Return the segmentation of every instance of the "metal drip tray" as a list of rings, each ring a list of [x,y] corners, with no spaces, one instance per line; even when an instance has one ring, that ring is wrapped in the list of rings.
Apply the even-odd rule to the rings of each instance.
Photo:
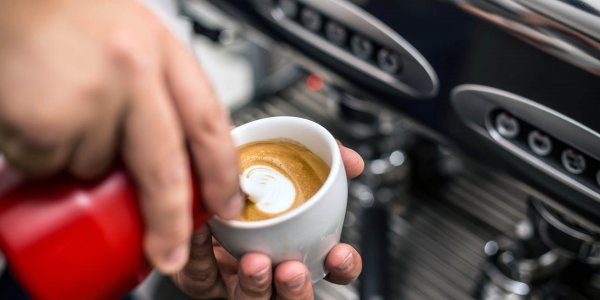
[[[483,248],[487,241],[505,232],[511,231],[518,222],[525,219],[527,192],[528,188],[508,177],[455,157],[463,164],[462,171],[450,177],[443,183],[407,188],[405,182],[389,185],[385,188],[372,190],[369,184],[373,179],[363,175],[351,182],[348,208],[342,241],[353,245],[360,251],[364,261],[364,276],[349,286],[341,286],[322,281],[315,286],[315,299],[475,299],[485,259]],[[320,123],[327,128],[346,145],[359,149],[365,142],[353,137],[346,122],[339,119],[328,95],[310,90],[300,80],[262,101],[254,101],[234,111],[231,118],[238,125],[257,119],[271,116],[286,115],[308,118]],[[386,237],[384,257],[374,258],[370,249],[365,249],[364,237],[373,238]],[[383,227],[368,227],[364,213],[375,207],[388,214]],[[366,284],[373,287],[367,296],[364,290]],[[385,284],[373,282],[374,278],[384,280]],[[376,287],[385,287],[385,291],[377,291]],[[373,261],[378,265],[366,265]],[[383,272],[378,275],[372,272]]]
[[[387,269],[389,290],[378,299],[469,299],[474,297],[484,260],[483,248],[486,242],[501,233],[512,230],[519,221],[525,218],[527,194],[511,179],[474,165],[469,165],[458,175],[439,187],[396,192],[383,207],[389,214],[385,232],[369,231],[373,235],[386,235],[388,242],[388,264],[378,267]],[[259,118],[278,115],[291,115],[312,119],[324,125],[345,143],[344,137],[351,136],[343,121],[339,120],[325,107],[332,106],[325,95],[308,90],[302,81],[261,102],[254,102],[234,112],[233,119],[238,125]],[[342,240],[353,245],[361,250],[362,217],[365,209],[364,201],[351,192]],[[317,299],[360,299],[360,279],[355,284],[346,287],[323,283],[314,287]],[[363,185],[366,178],[359,177],[351,183],[351,188]],[[372,191],[375,198],[379,191]],[[373,296],[364,299],[377,299]]]

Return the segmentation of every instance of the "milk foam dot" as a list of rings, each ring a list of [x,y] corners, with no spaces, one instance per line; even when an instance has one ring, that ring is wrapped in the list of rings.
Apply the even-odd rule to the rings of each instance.
[[[240,181],[241,189],[247,194],[250,201],[254,202],[257,208],[264,213],[275,214],[283,212],[289,209],[293,204],[296,197],[296,191],[293,183],[287,177],[271,167],[263,165],[257,165],[247,168],[240,177]]]

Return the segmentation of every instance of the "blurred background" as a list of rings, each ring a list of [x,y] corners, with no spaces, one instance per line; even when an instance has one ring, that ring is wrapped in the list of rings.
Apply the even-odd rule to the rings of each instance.
[[[363,258],[364,273],[353,285],[343,287],[320,281],[314,289],[318,299],[600,299],[600,109],[600,4],[595,0],[196,0],[167,5],[158,0],[151,3],[183,40],[191,43],[223,103],[230,109],[235,125],[278,114],[310,118],[326,127],[347,146],[356,149],[366,160],[365,172],[351,183],[342,241],[356,246]],[[154,273],[132,296],[142,299],[186,299],[166,278]],[[177,19],[167,11],[177,12]]]
[[[543,1],[481,0],[462,1],[410,0],[315,1],[288,0],[222,1],[181,1],[179,12],[193,22],[194,45],[223,102],[231,109],[233,121],[238,124],[273,115],[293,115],[312,119],[326,126],[346,145],[356,149],[366,160],[365,174],[350,183],[350,197],[342,240],[357,247],[364,258],[364,272],[352,286],[338,286],[322,282],[315,288],[316,299],[600,299],[599,247],[600,183],[600,123],[596,106],[600,93],[600,5],[594,1],[566,0]],[[156,276],[149,297],[171,299],[177,292],[168,281]]]

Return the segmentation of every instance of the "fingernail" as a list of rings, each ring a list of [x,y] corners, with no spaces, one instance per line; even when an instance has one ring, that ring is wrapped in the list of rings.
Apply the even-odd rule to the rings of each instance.
[[[164,262],[165,264],[165,268],[169,270],[176,271],[182,268],[185,263],[187,259],[189,249],[187,245],[183,244],[175,248],[166,254]]]
[[[266,267],[260,271],[252,275],[251,274],[251,279],[257,284],[262,284],[266,282],[267,281],[270,270],[270,269],[268,266]]]
[[[303,287],[305,283],[306,279],[306,274],[303,273],[299,275],[288,281],[284,283],[285,287],[291,291],[296,291]]]
[[[210,236],[210,232],[208,231],[203,231],[201,232],[195,232],[192,237],[192,242],[196,245],[204,245]]]
[[[344,259],[342,263],[336,268],[338,272],[344,272],[350,270],[353,265],[354,262],[352,253],[350,252]]]

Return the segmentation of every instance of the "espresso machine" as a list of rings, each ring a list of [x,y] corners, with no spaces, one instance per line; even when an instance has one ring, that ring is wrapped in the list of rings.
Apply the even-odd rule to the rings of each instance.
[[[366,161],[365,173],[350,183],[350,197],[342,240],[355,246],[365,260],[361,277],[349,287],[320,283],[315,287],[316,299],[600,299],[600,41],[600,3],[595,0],[210,0],[181,2],[180,11],[194,22],[194,31],[224,48],[244,41],[244,53],[255,61],[255,91],[250,101],[232,111],[232,118],[237,125],[266,116],[289,115],[304,117],[324,125],[346,145],[359,151]],[[193,9],[196,1],[220,12],[231,22],[208,22],[200,9]],[[157,298],[181,297],[166,279],[159,284]]]
[[[252,65],[252,92],[244,103],[232,108],[232,121],[237,125],[269,116],[287,115],[307,118],[322,124],[347,146],[359,152],[366,162],[363,174],[349,183],[349,196],[342,241],[353,245],[363,256],[363,273],[352,285],[340,286],[321,281],[314,286],[315,298],[324,300],[439,299],[518,300],[600,300],[600,0],[177,0],[180,15],[190,20],[196,36],[217,48],[244,56]],[[149,299],[188,299],[167,278],[155,273],[128,298]],[[27,298],[16,282],[0,282],[18,290],[16,296]],[[0,270],[7,269],[0,253]]]

